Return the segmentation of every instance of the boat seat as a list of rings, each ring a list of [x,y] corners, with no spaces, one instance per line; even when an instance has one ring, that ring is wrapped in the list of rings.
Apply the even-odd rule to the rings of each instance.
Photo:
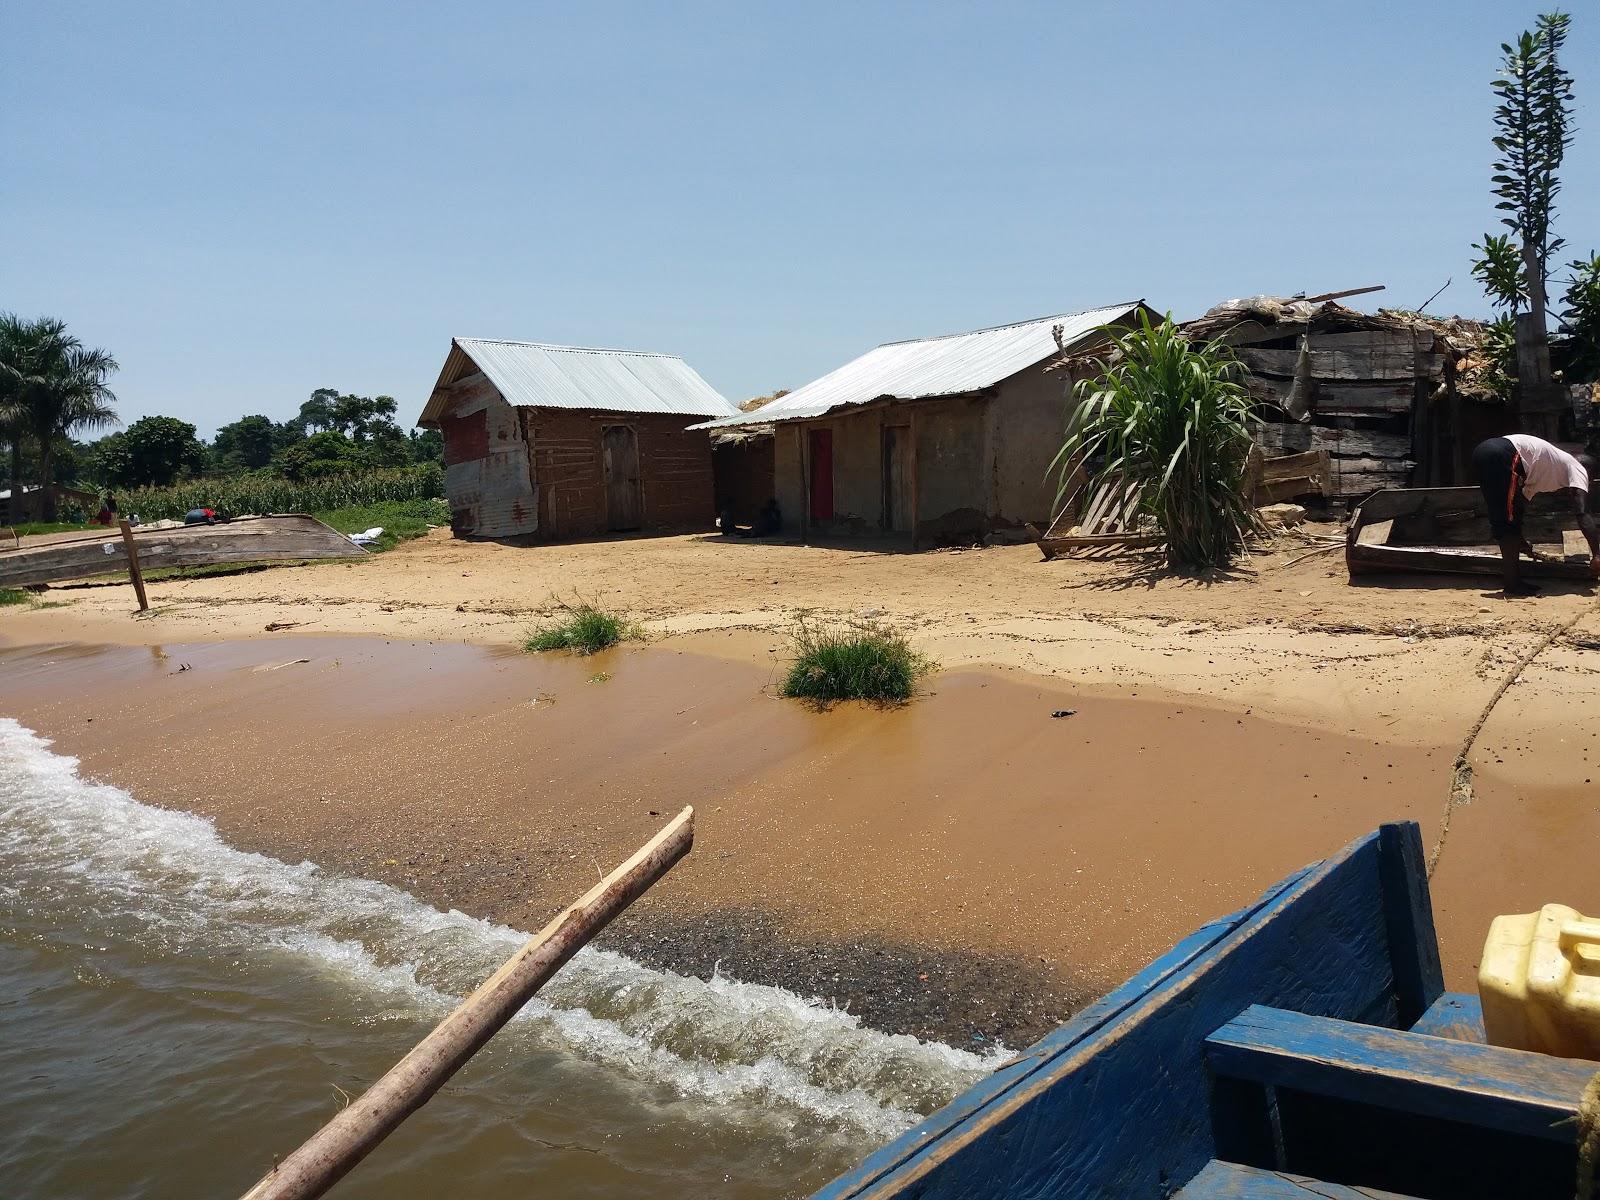
[[[1560,1058],[1252,1005],[1206,1039],[1206,1060],[1215,1075],[1423,1116],[1447,1119],[1489,1129],[1574,1144],[1580,1099],[1600,1063]]]
[[[1411,1032],[1458,1041],[1484,1044],[1486,1040],[1483,1025],[1481,1001],[1476,995],[1460,993],[1445,993],[1435,1001],[1411,1028]]]
[[[1327,1183],[1304,1176],[1213,1160],[1174,1196],[1175,1200],[1303,1200],[1413,1200],[1398,1193]]]

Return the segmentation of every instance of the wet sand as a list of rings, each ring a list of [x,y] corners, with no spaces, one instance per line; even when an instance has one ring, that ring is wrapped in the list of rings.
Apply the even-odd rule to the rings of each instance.
[[[750,644],[731,654],[724,634],[576,659],[476,646],[331,637],[292,637],[159,648],[19,647],[0,654],[5,710],[83,760],[83,773],[123,786],[145,801],[206,814],[232,844],[385,880],[436,904],[532,928],[689,802],[700,811],[696,851],[606,939],[651,965],[772,983],[835,1000],[876,1027],[967,1044],[1025,1044],[1203,921],[1243,904],[1273,880],[1388,819],[1417,818],[1431,841],[1454,746],[1390,744],[1378,730],[1342,735],[1195,704],[1077,691],[1017,671],[962,669],[940,674],[916,703],[890,711],[849,705],[818,713],[771,695],[776,666],[752,665]],[[1504,779],[1483,763],[1477,805],[1457,813],[1436,896],[1450,983],[1469,987],[1487,915],[1578,894],[1593,873],[1577,839],[1597,832],[1594,802],[1555,777]],[[1592,739],[1550,762],[1600,754]]]

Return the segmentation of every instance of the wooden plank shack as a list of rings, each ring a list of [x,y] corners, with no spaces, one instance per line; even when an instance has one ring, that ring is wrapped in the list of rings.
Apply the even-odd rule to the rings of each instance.
[[[711,528],[716,514],[712,443],[707,431],[688,429],[706,419],[734,417],[736,410],[682,360],[674,355],[456,337],[418,425],[440,428],[444,436],[445,486],[454,534],[465,537],[550,539],[599,536],[611,533]]]
[[[174,567],[265,561],[295,561],[366,556],[366,551],[315,518],[302,513],[240,518],[231,522],[160,529],[146,527],[134,528],[131,535],[142,571]],[[0,587],[22,587],[128,572],[129,560],[122,533],[116,529],[86,531],[25,540],[16,549],[0,550]]]
[[[1455,439],[1442,431],[1459,405],[1458,385],[1462,362],[1482,344],[1482,328],[1477,322],[1428,318],[1391,310],[1365,314],[1333,302],[1257,297],[1223,303],[1183,328],[1193,340],[1220,341],[1231,347],[1245,370],[1244,386],[1265,407],[1258,440],[1265,453],[1283,455],[1322,450],[1331,457],[1325,496],[1349,504],[1379,489],[1455,476],[1460,453]]]

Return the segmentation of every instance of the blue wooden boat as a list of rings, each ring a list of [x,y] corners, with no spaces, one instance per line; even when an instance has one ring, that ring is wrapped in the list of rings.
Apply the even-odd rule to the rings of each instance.
[[[1097,1197],[1202,1200],[1218,1197],[1433,1198],[1572,1198],[1577,1191],[1579,1138],[1591,1132],[1595,1117],[1578,1115],[1587,1088],[1593,1105],[1600,1064],[1485,1046],[1477,998],[1445,993],[1418,826],[1387,824],[1330,858],[1287,877],[1250,906],[1197,931],[1156,962],[817,1194],[828,1200],[1001,1197],[1035,1200]]]

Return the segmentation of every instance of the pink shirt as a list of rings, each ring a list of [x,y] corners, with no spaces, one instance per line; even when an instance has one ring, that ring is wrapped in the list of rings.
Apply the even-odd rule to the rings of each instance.
[[[1544,440],[1524,434],[1511,434],[1506,437],[1517,449],[1526,474],[1522,490],[1527,497],[1568,488],[1576,488],[1587,493],[1590,487],[1589,472],[1574,456]]]

